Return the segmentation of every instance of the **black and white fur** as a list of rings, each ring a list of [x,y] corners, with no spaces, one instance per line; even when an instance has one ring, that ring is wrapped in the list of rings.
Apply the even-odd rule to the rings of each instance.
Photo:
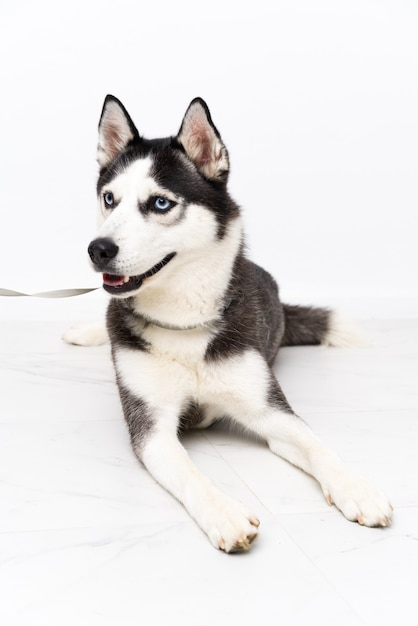
[[[190,428],[203,428],[224,417],[265,441],[272,451],[317,479],[328,502],[337,506],[348,519],[369,526],[388,526],[393,509],[385,496],[346,468],[340,459],[320,442],[303,420],[293,412],[271,369],[279,346],[307,344],[350,345],[351,338],[333,313],[322,309],[281,304],[275,279],[245,257],[240,209],[227,192],[229,157],[204,101],[198,98],[190,103],[177,136],[149,141],[140,136],[123,105],[113,96],[106,97],[99,126],[98,160],[101,168],[97,186],[100,228],[97,237],[88,248],[95,270],[103,273],[104,287],[112,296],[108,309],[107,324],[119,392],[134,451],[153,477],[182,503],[216,548],[230,552],[248,548],[258,533],[259,520],[245,506],[220,492],[192,463],[179,439],[179,431]],[[104,328],[71,328],[63,337],[70,343],[89,345],[100,344],[107,338]]]

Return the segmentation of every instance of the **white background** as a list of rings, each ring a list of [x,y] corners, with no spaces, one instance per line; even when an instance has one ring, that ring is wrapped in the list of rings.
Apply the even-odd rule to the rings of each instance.
[[[100,280],[89,267],[85,248],[95,231],[96,130],[104,96],[111,92],[123,101],[141,133],[149,137],[176,134],[190,99],[199,95],[208,102],[213,117],[229,149],[232,165],[230,190],[244,211],[251,258],[268,268],[280,282],[284,300],[322,302],[367,303],[406,315],[417,313],[418,24],[417,1],[325,0],[157,1],[100,0],[67,3],[3,0],[0,11],[1,34],[0,43],[1,75],[0,127],[1,216],[0,287],[41,291],[52,288],[100,285]]]

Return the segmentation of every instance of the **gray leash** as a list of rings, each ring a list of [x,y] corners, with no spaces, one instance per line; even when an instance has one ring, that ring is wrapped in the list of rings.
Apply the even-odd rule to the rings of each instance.
[[[27,297],[50,298],[64,298],[82,295],[100,289],[97,287],[93,288],[85,288],[63,289],[43,292],[31,294],[26,293],[2,288],[0,288],[0,296],[15,297]]]

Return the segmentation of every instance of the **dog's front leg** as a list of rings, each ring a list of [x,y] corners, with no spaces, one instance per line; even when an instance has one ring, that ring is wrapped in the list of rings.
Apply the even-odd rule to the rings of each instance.
[[[258,519],[252,514],[240,503],[230,498],[218,490],[208,478],[200,472],[190,459],[186,451],[179,441],[175,433],[167,432],[158,422],[156,426],[139,448],[135,450],[138,456],[150,473],[161,485],[181,502],[192,517],[206,534],[213,545],[217,548],[230,552],[248,549],[250,545],[257,535],[257,531],[259,523]]]

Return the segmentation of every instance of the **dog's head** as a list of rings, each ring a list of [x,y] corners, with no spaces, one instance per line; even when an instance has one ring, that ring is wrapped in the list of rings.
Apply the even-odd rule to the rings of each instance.
[[[176,264],[183,264],[197,254],[204,254],[205,246],[223,239],[230,219],[238,214],[238,209],[228,194],[226,187],[229,169],[228,153],[212,120],[207,105],[199,97],[192,101],[187,110],[177,136],[160,139],[148,140],[140,136],[122,103],[113,96],[106,96],[99,125],[98,161],[101,168],[97,184],[99,219],[99,236],[90,243],[88,251],[95,270],[103,273],[104,289],[115,296],[125,297],[133,295],[154,276],[168,266],[174,270]]]

